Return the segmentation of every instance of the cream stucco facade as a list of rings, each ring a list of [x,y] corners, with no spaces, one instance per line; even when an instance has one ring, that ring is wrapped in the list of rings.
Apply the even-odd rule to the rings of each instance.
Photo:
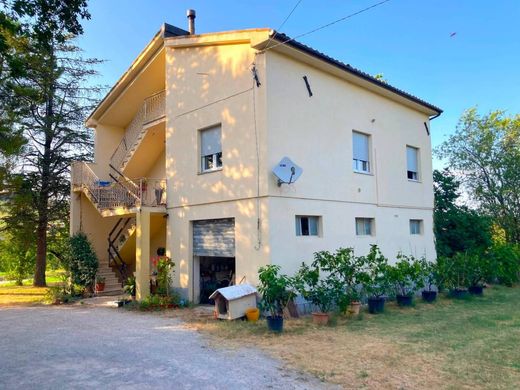
[[[429,120],[442,111],[429,104],[332,61],[298,44],[272,45],[277,42],[268,28],[196,35],[165,25],[89,118],[86,123],[95,130],[95,163],[73,169],[73,191],[71,203],[71,233],[82,229],[90,236],[99,255],[117,271],[118,256],[110,254],[108,234],[120,219],[136,225],[123,239],[113,238],[121,243],[119,253],[138,281],[138,297],[149,294],[150,260],[161,246],[175,263],[174,285],[191,299],[199,299],[202,284],[222,266],[211,266],[211,256],[199,255],[212,245],[233,245],[232,275],[236,283],[244,281],[256,284],[258,267],[271,263],[280,264],[284,272],[292,273],[301,262],[311,260],[314,252],[352,246],[360,254],[376,243],[391,260],[400,251],[435,259],[432,220],[433,198]],[[219,129],[222,165],[206,172],[201,171],[201,132],[216,125]],[[353,172],[353,131],[368,135],[369,173]],[[296,183],[279,185],[272,170],[285,155],[304,169]],[[232,238],[207,231],[208,239],[193,226],[208,220],[231,221]],[[318,235],[296,235],[296,216],[318,217]],[[407,145],[417,149],[417,181],[407,178]],[[356,235],[356,218],[372,218],[370,235]],[[420,234],[410,234],[410,220],[420,221]],[[145,118],[135,127],[136,114]],[[303,76],[307,79],[312,95],[308,91]],[[215,258],[223,257],[217,249]],[[105,192],[110,201],[103,201]]]

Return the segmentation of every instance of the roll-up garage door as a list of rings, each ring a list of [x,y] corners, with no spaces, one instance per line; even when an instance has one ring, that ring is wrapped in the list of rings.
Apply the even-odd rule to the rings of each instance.
[[[195,221],[193,223],[193,255],[198,256],[229,257],[235,257],[235,237],[234,220],[232,217],[227,219],[219,219]]]

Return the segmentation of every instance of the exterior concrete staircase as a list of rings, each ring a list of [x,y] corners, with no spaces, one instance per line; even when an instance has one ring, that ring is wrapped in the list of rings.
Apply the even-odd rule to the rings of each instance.
[[[109,265],[108,260],[100,260],[97,276],[105,278],[105,288],[103,292],[96,292],[96,295],[117,295],[123,293],[122,284],[119,280],[114,271]]]

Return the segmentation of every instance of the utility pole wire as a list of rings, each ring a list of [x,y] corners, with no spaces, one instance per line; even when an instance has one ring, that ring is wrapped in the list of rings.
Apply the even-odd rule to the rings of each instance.
[[[303,0],[299,0],[292,9],[288,15],[280,25],[273,35],[273,36],[269,38],[267,46],[268,46],[271,41],[272,40],[274,39],[276,35],[278,30],[282,30],[281,29],[285,24],[294,12],[299,5]]]
[[[307,32],[301,34],[294,37],[278,43],[270,47],[268,45],[272,39],[276,36],[277,32],[269,39],[268,43],[265,48],[260,52],[265,52],[279,46],[295,40],[304,36],[306,36],[323,29],[358,15],[372,9],[384,4],[391,0],[384,0],[377,3],[353,13],[343,17],[321,26]]]

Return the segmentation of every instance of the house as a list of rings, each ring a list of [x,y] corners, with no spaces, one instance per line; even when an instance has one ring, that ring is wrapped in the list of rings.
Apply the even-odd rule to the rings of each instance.
[[[242,282],[256,284],[258,267],[269,263],[280,264],[286,273],[293,273],[302,261],[311,261],[313,252],[353,246],[358,254],[367,252],[371,244],[378,244],[386,256],[393,257],[400,251],[432,259],[436,257],[432,224],[433,196],[430,121],[443,111],[422,100],[270,29],[258,29],[196,34],[192,23],[189,32],[165,23],[86,121],[95,133],[95,162],[77,162],[72,166],[71,234],[81,229],[90,237],[102,263],[100,272],[111,280],[108,285],[116,289],[131,272],[136,275],[138,299],[149,294],[154,257],[165,253],[175,261],[174,283],[190,300],[205,301],[215,289]],[[272,170],[286,156],[304,170],[297,182],[280,185]]]

